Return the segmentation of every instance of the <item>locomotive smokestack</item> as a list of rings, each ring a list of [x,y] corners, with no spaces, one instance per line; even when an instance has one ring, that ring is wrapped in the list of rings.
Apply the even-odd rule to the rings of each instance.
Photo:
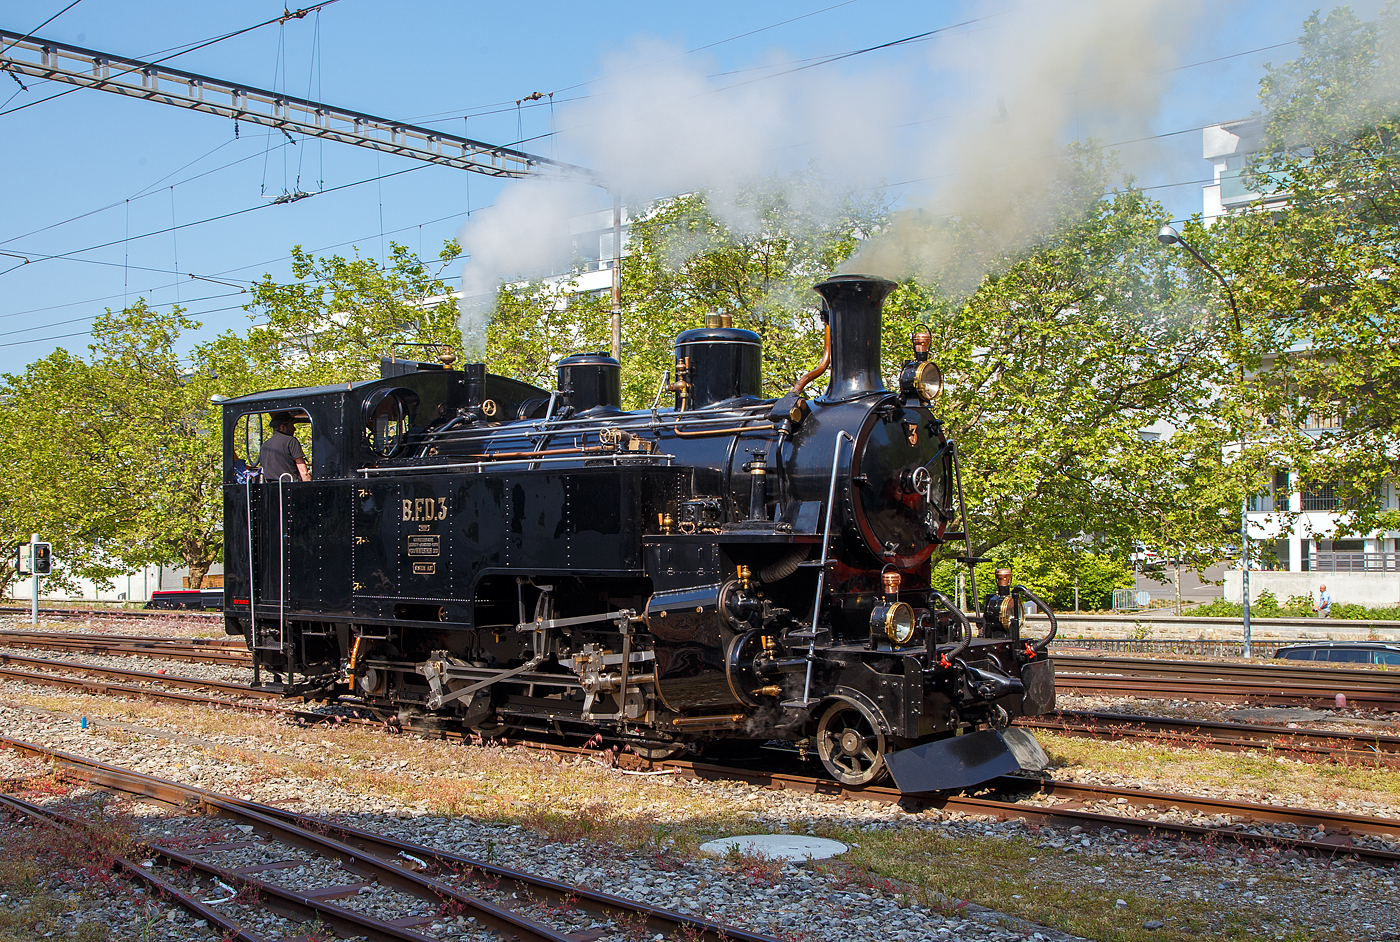
[[[895,282],[872,276],[850,274],[833,276],[813,287],[828,303],[831,338],[831,381],[826,393],[827,400],[840,400],[885,389],[881,373],[881,309],[886,298],[897,286]]]

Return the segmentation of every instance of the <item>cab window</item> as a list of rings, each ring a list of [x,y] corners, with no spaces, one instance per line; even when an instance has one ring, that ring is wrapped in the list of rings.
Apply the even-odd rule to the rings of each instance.
[[[234,483],[243,483],[260,472],[260,456],[262,445],[276,433],[272,423],[272,412],[247,413],[239,418],[234,433]],[[312,433],[309,416],[305,411],[287,410],[293,412],[294,419],[293,434],[302,446],[307,468],[312,469]]]
[[[391,458],[401,453],[405,447],[410,427],[419,402],[418,396],[411,390],[402,388],[388,389],[380,388],[372,392],[362,405],[365,442],[371,452],[380,458]]]
[[[408,416],[403,402],[398,396],[389,395],[382,398],[375,407],[367,423],[367,429],[370,448],[379,457],[391,457],[398,452],[405,438],[408,427]]]

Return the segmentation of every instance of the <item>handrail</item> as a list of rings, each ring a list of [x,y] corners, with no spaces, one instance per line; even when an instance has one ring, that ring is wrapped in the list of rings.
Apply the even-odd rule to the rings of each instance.
[[[540,464],[564,462],[576,462],[583,459],[594,460],[612,459],[614,464],[623,463],[639,463],[664,459],[669,462],[675,459],[676,455],[635,452],[600,454],[594,456],[584,454],[550,458],[514,458],[495,461],[483,460],[472,462],[444,464],[430,464],[381,468],[362,468],[355,470],[356,475],[421,473],[465,469],[473,469],[480,473],[488,467],[528,464]]]
[[[816,636],[830,544],[830,539],[840,452],[843,440],[848,440],[854,445],[855,439],[849,432],[842,430],[837,433],[833,451],[822,552],[810,628],[811,632],[805,677],[802,704],[805,708],[810,702],[810,687],[816,655]]]
[[[248,601],[251,626],[249,640],[250,646],[256,649],[256,637],[257,633],[256,622],[255,601],[256,583],[255,579],[254,556],[253,517],[251,504],[252,480],[251,475],[245,483],[246,489],[248,560],[248,568],[250,580]],[[256,650],[254,651],[255,684],[257,679],[257,671]]]
[[[1038,654],[1042,654],[1057,634],[1057,619],[1052,608],[1027,587],[1018,584],[1011,590],[1023,594],[1038,605],[1045,612],[1050,624],[1050,629],[1048,633],[1042,640],[1031,645],[1032,649]]]
[[[286,569],[285,558],[286,534],[284,500],[284,484],[294,479],[290,472],[283,472],[278,478],[278,495],[279,517],[278,523],[279,539],[279,627],[278,646],[279,652],[285,653],[286,645],[285,609],[286,603]]]

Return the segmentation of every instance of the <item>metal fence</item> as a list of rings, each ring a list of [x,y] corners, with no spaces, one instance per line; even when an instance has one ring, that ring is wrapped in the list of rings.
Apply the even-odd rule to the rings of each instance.
[[[1309,571],[1322,572],[1354,572],[1395,571],[1400,570],[1400,553],[1390,552],[1336,552],[1332,553],[1313,553],[1308,556]]]
[[[1057,639],[1051,643],[1051,652],[1058,650],[1069,653],[1067,649],[1084,649],[1101,650],[1127,654],[1164,654],[1221,657],[1243,657],[1243,643],[1236,641],[1182,639],[1178,640],[1084,639]],[[1255,643],[1253,645],[1253,657],[1271,657],[1284,643]]]
[[[1117,611],[1137,611],[1142,607],[1137,600],[1137,590],[1130,588],[1113,589],[1112,602],[1112,610]]]

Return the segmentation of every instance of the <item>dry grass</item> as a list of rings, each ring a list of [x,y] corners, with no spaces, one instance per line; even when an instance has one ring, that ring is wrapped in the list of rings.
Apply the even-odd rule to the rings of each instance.
[[[693,852],[703,840],[749,829],[752,818],[737,802],[716,801],[712,795],[679,788],[665,778],[621,776],[588,756],[560,759],[550,753],[485,744],[467,745],[385,734],[382,728],[353,725],[296,726],[271,717],[149,702],[37,692],[24,702],[41,710],[88,717],[93,734],[118,743],[138,735],[114,724],[133,724],[167,731],[205,754],[196,760],[207,770],[211,766],[225,767],[227,783],[210,785],[237,794],[256,794],[258,785],[274,780],[299,779],[323,782],[350,792],[435,814],[523,825],[555,841],[591,840],[630,850],[651,850],[666,843],[673,852]],[[239,740],[237,745],[212,742],[215,737]]]
[[[1310,807],[1333,807],[1339,800],[1354,805],[1366,800],[1378,805],[1367,812],[1379,816],[1400,815],[1400,771],[1368,765],[1307,761],[1285,750],[1232,753],[1203,748],[1186,748],[1140,742],[1112,742],[1063,736],[1041,731],[1037,736],[1051,757],[1057,777],[1071,776],[1101,782],[1114,779],[1151,781],[1157,790],[1174,790],[1189,794],[1249,797],[1262,801],[1281,800]]]
[[[0,860],[0,892],[9,898],[0,904],[0,942],[107,942],[111,927],[98,916],[87,916],[87,912],[117,899],[134,899],[133,886],[113,872],[113,857],[129,853],[135,842],[136,827],[123,804],[102,793],[73,798],[63,786],[29,779],[25,787],[29,798],[63,795],[58,808],[88,825],[87,840],[75,840],[71,833],[38,824],[23,815],[0,814],[0,844],[4,849],[4,858]]]
[[[1337,933],[1314,934],[1302,928],[1268,925],[1276,916],[1262,906],[1246,909],[1157,892],[1159,871],[1146,861],[1087,854],[1067,855],[1047,851],[1028,838],[954,838],[916,829],[864,831],[836,828],[819,831],[822,835],[846,842],[853,848],[835,864],[823,865],[834,884],[873,888],[913,899],[949,915],[961,914],[970,903],[1089,938],[1142,942],[1191,942],[1253,938],[1267,925],[1267,936],[1289,940],[1314,939],[1343,941],[1347,936]],[[1216,870],[1201,866],[1174,871],[1179,881],[1193,870],[1214,876]],[[1300,875],[1291,891],[1297,893],[1304,889]],[[1149,921],[1161,921],[1160,929],[1143,928]]]

